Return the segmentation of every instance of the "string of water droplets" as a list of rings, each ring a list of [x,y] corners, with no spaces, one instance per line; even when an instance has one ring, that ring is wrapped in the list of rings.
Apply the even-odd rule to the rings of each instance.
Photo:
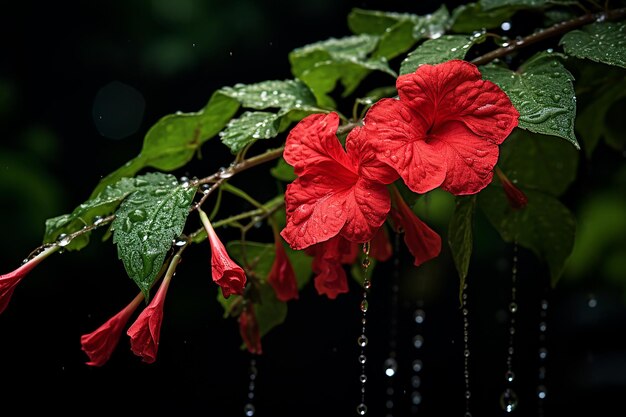
[[[470,403],[471,395],[470,384],[469,361],[470,354],[469,343],[469,323],[468,296],[467,292],[468,284],[464,283],[461,296],[463,323],[463,347],[464,369],[464,388],[465,410],[464,417],[472,417],[470,410]]]
[[[509,305],[509,337],[506,364],[507,369],[505,373],[505,388],[500,397],[500,407],[507,413],[512,413],[517,408],[518,402],[518,398],[516,393],[513,388],[515,380],[515,374],[513,370],[514,342],[516,320],[515,319],[518,308],[516,296],[517,288],[517,275],[518,253],[518,245],[516,240],[513,247],[513,261],[511,271],[511,299]]]
[[[543,297],[540,303],[539,343],[538,358],[539,359],[538,380],[537,388],[538,408],[538,417],[544,417],[544,404],[547,396],[546,379],[546,372],[547,346],[546,342],[547,334],[547,325],[548,301],[546,297]]]
[[[256,379],[258,374],[258,370],[256,366],[256,360],[253,358],[251,358],[249,368],[248,367],[249,383],[248,388],[247,401],[244,407],[244,415],[247,417],[253,417],[256,413],[256,409],[254,405],[255,391],[256,383]]]
[[[411,414],[416,415],[422,402],[422,395],[419,389],[421,385],[421,378],[420,374],[422,369],[421,350],[424,343],[424,338],[422,334],[422,328],[425,318],[425,312],[423,309],[423,303],[420,299],[417,303],[416,309],[413,315],[413,322],[416,329],[416,333],[412,341],[413,347],[416,353],[412,364],[411,387],[412,389],[410,397],[411,405]]]
[[[361,365],[361,373],[359,378],[361,387],[361,400],[356,409],[359,416],[362,416],[366,414],[368,409],[365,400],[367,376],[366,371],[366,366],[367,358],[365,354],[365,349],[368,343],[368,339],[366,335],[366,315],[369,305],[367,297],[369,289],[371,288],[371,282],[368,276],[368,269],[370,265],[370,260],[369,256],[370,252],[370,242],[364,243],[362,248],[364,256],[362,262],[362,267],[364,279],[363,286],[363,296],[360,305],[361,315],[361,335],[357,338],[357,343],[360,348],[360,353],[358,358]]]
[[[387,358],[384,363],[384,372],[387,379],[386,396],[385,407],[387,411],[386,417],[393,417],[393,413],[395,405],[395,381],[397,373],[398,365],[396,357],[397,339],[397,329],[398,293],[399,289],[398,285],[400,266],[400,234],[396,232],[394,241],[393,268],[391,280],[392,288],[390,311],[389,353]]]

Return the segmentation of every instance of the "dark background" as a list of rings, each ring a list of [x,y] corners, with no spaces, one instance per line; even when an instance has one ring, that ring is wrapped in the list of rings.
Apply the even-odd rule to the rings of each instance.
[[[131,2],[82,2],[74,5],[26,1],[14,3],[13,12],[3,12],[0,67],[0,204],[2,243],[0,271],[9,272],[40,243],[45,219],[67,213],[87,198],[98,180],[140,152],[143,135],[162,116],[178,111],[196,111],[203,107],[214,90],[232,84],[291,78],[287,54],[294,48],[325,39],[349,35],[345,18],[352,7],[424,14],[436,10],[437,2],[238,1],[159,0]],[[147,365],[131,353],[125,337],[108,363],[103,368],[89,368],[80,346],[80,336],[95,329],[129,302],[138,290],[126,274],[110,241],[102,243],[99,230],[85,250],[54,255],[33,271],[18,287],[7,310],[0,317],[0,416],[44,412],[113,414],[242,416],[248,388],[249,355],[241,349],[236,321],[223,318],[210,275],[208,244],[189,248],[168,293],[157,362]],[[537,397],[540,299],[549,299],[545,415],[617,415],[626,386],[626,345],[622,340],[626,313],[622,288],[596,274],[574,280],[565,277],[553,291],[548,288],[546,266],[520,247],[518,286],[519,309],[513,366],[517,374],[516,390],[520,398],[517,415],[538,416]],[[383,362],[389,355],[389,342],[396,340],[399,369],[394,381],[395,416],[414,415],[410,407],[412,360],[422,359],[419,416],[463,415],[464,409],[462,318],[458,303],[458,282],[444,242],[443,256],[416,271],[403,251],[399,276],[395,278],[392,263],[377,266],[370,303],[367,399],[371,416],[384,416],[388,380],[383,375]],[[317,295],[311,284],[303,289],[299,301],[290,301],[287,321],[263,338],[264,354],[258,358],[255,403],[258,416],[354,415],[359,399],[358,335],[360,291],[351,280],[352,291],[332,301]],[[476,225],[477,242],[469,277],[471,407],[474,417],[503,415],[497,400],[504,387],[513,252],[479,214]],[[606,174],[623,164],[623,156],[601,146],[592,161],[580,161],[582,178],[568,192],[566,200],[574,212],[591,188],[605,183]],[[204,159],[174,174],[205,176],[230,162],[228,153],[216,140],[203,147]],[[232,180],[261,200],[271,197],[276,188],[263,166]],[[398,283],[397,328],[392,327],[392,283]],[[412,317],[417,307],[426,311],[426,321],[418,327]],[[424,348],[415,350],[411,339],[419,333],[424,337]],[[223,241],[238,237],[235,230],[220,231]],[[223,210],[235,212],[246,207],[234,202]],[[271,240],[270,231],[257,231],[259,240]],[[443,235],[446,225],[433,225]]]

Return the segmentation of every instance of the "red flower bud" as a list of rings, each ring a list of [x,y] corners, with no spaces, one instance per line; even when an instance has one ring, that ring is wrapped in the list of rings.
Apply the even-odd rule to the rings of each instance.
[[[496,172],[503,186],[504,191],[510,206],[515,210],[521,209],[525,207],[528,203],[528,199],[526,195],[518,188],[511,182],[501,169],[496,168]]]
[[[134,323],[130,327],[127,332],[130,339],[131,349],[135,355],[142,357],[142,361],[148,363],[153,363],[156,359],[159,344],[161,324],[162,325],[164,304],[165,298],[173,272],[168,272],[164,278],[156,294],[149,304],[140,314]]]
[[[90,361],[85,364],[92,366],[102,366],[107,362],[115,349],[121,336],[122,332],[131,316],[140,304],[144,297],[141,291],[127,306],[94,331],[81,337],[82,350],[89,356]]]
[[[239,324],[240,334],[249,352],[255,354],[262,354],[261,337],[259,328],[253,306],[250,302],[242,311],[239,317]]]
[[[223,296],[227,298],[232,294],[242,294],[246,283],[246,275],[242,268],[231,259],[222,243],[215,232],[208,218],[204,212],[199,209],[200,218],[207,233],[211,248],[212,256],[211,255],[212,277],[213,281],[219,285],[222,289]]]
[[[16,287],[19,283],[31,270],[48,256],[60,248],[57,246],[50,246],[15,270],[9,273],[0,276],[0,314],[6,309]]]

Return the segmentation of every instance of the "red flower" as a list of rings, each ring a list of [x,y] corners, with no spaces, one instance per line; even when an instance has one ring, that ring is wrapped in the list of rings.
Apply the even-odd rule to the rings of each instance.
[[[130,337],[131,350],[136,355],[142,357],[142,361],[148,363],[153,363],[156,359],[159,344],[160,332],[163,316],[164,303],[166,295],[173,272],[165,276],[155,296],[140,314],[134,323],[130,327],[127,332]]]
[[[16,287],[19,283],[31,270],[48,256],[60,248],[57,246],[50,246],[15,270],[9,273],[0,276],[0,314],[6,309]]]
[[[441,250],[441,240],[440,236],[417,217],[403,199],[397,189],[393,187],[392,196],[395,207],[391,208],[391,217],[394,223],[396,232],[404,232],[404,240],[410,252],[414,257],[414,265],[418,266],[425,262],[438,256]]]
[[[107,321],[97,329],[91,333],[87,334],[81,336],[81,341],[82,349],[89,357],[90,361],[85,364],[92,366],[102,366],[107,362],[118,344],[121,334],[131,316],[140,304],[144,297],[141,291],[127,306]]]
[[[335,299],[339,294],[348,292],[349,288],[346,274],[343,264],[350,264],[354,262],[358,255],[358,245],[351,242],[340,236],[337,236],[329,240],[322,242],[310,247],[306,250],[309,255],[314,256],[312,267],[315,276],[314,285],[319,295],[325,295],[331,299]]]
[[[475,65],[461,60],[453,60],[437,65],[422,65],[413,73],[400,76],[396,82],[399,99],[382,99],[368,110],[363,127],[357,128],[366,136],[378,159],[396,170],[410,189],[417,193],[423,193],[439,187],[456,195],[461,195],[477,193],[491,181],[499,153],[498,145],[506,138],[517,125],[519,114],[508,97],[496,84],[482,79],[481,74]]]
[[[242,311],[239,317],[239,324],[240,334],[249,352],[255,354],[262,354],[262,349],[260,331],[252,303],[249,303]]]
[[[285,302],[294,299],[298,299],[298,289],[295,274],[284,247],[283,248],[282,239],[276,230],[275,233],[275,248],[276,252],[273,264],[267,279],[268,283],[272,286],[278,299]]]
[[[215,232],[206,214],[202,211],[198,210],[201,219],[208,236],[211,248],[212,256],[211,255],[212,277],[213,281],[220,286],[224,297],[227,298],[232,294],[242,294],[246,283],[246,275],[242,268],[231,259],[222,243]]]
[[[390,208],[390,197],[385,185],[394,181],[399,176],[392,169],[377,160],[374,153],[363,137],[353,130],[346,139],[346,152],[342,147],[336,135],[339,119],[337,113],[309,115],[293,128],[288,136],[283,156],[288,163],[293,166],[298,178],[288,185],[285,196],[287,223],[281,234],[293,249],[299,250],[339,235],[353,242],[368,242],[383,223]]]
[[[496,172],[503,186],[503,189],[511,207],[515,210],[521,209],[525,207],[528,203],[528,199],[526,195],[517,187],[510,181],[503,171],[496,167]]]

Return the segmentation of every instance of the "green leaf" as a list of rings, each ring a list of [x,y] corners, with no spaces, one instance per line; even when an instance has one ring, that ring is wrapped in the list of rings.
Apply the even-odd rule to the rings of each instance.
[[[454,59],[463,59],[471,47],[475,44],[484,41],[485,35],[481,33],[476,33],[476,35],[445,35],[436,39],[427,40],[410,53],[406,57],[401,64],[400,73],[402,75],[414,72],[421,64],[436,64],[448,61]]]
[[[579,152],[568,143],[551,136],[541,135],[517,129],[502,143],[500,158],[498,164],[510,180],[525,187],[544,192],[556,196],[562,195],[576,178],[578,167]]]
[[[413,14],[366,10],[354,8],[348,17],[348,25],[354,34],[368,34],[380,36],[378,46],[373,56],[391,59],[405,52],[410,48],[420,39],[441,36],[449,27],[450,18],[447,7],[443,5],[433,13],[422,16]]]
[[[238,101],[244,107],[259,110],[271,108],[285,109],[304,108],[302,109],[315,108],[316,103],[314,96],[305,84],[298,80],[271,80],[253,84],[237,84],[232,87],[224,87],[220,89],[220,93]]]
[[[260,286],[259,291],[260,299],[260,303],[253,303],[261,337],[265,336],[267,333],[275,327],[283,323],[287,316],[288,308],[287,303],[278,300],[272,287],[268,283]]]
[[[550,273],[552,286],[555,286],[563,272],[565,263],[573,249],[576,225],[575,217],[561,202],[554,197],[534,190],[524,190],[529,202],[525,208],[518,210],[513,210],[508,203],[502,188],[492,184],[480,192],[478,196],[478,205],[491,223],[505,241],[510,242],[516,241],[522,246],[534,252],[537,257],[547,263]]]
[[[587,59],[606,64],[626,68],[626,23],[622,21],[620,22],[597,22],[586,26],[581,30],[575,30],[564,35],[559,44],[563,46],[565,52],[570,55],[583,59]]]
[[[598,143],[601,138],[606,137],[609,132],[608,120],[607,116],[612,107],[621,99],[626,97],[626,78],[621,79],[598,87],[593,93],[593,98],[579,113],[575,122],[576,129],[583,142],[586,155],[590,158]]]
[[[245,267],[251,269],[260,280],[265,281],[270,271],[275,255],[275,250],[273,244],[248,241],[242,241],[236,240],[231,241],[226,244],[227,251],[232,258],[240,265]]]
[[[115,213],[116,217],[112,224],[113,236],[113,242],[117,244],[118,256],[122,261],[129,276],[139,287],[148,301],[150,289],[156,279],[174,239],[182,233],[196,189],[183,184],[179,185],[175,177],[169,174],[157,173],[148,173],[137,178],[145,181],[144,185],[139,187],[123,201]]]
[[[276,126],[279,116],[275,113],[261,112],[244,112],[239,118],[233,119],[229,122],[226,128],[220,134],[221,139],[224,144],[230,148],[231,152],[235,154],[249,144],[259,139],[269,139],[274,137],[278,134],[278,130]]]
[[[289,183],[296,179],[297,177],[292,166],[286,163],[286,161],[282,157],[278,159],[276,166],[270,169],[270,174],[277,179]]]
[[[502,23],[510,19],[517,10],[514,8],[505,7],[484,11],[480,3],[468,3],[457,7],[452,13],[452,19],[453,23],[451,29],[456,32],[465,33],[470,33],[474,31],[482,31],[486,29],[499,27]]]
[[[123,178],[116,183],[106,186],[97,196],[86,201],[74,209],[71,214],[67,214],[46,220],[45,224],[46,228],[43,239],[44,243],[51,243],[57,240],[60,235],[64,234],[68,235],[97,222],[99,218],[112,214],[122,201],[125,198],[140,187],[145,186],[146,181],[142,178]],[[72,240],[65,248],[68,250],[80,250],[88,244],[90,232],[86,232]]]
[[[144,139],[142,150],[139,155],[101,180],[92,193],[92,198],[98,195],[107,185],[115,183],[124,177],[131,177],[144,168],[151,167],[164,171],[171,171],[181,167],[191,160],[202,144],[217,134],[235,114],[239,107],[239,103],[217,90],[202,110],[192,113],[179,113],[166,115],[150,128]]]
[[[479,3],[485,11],[497,8],[504,7],[514,7],[518,9],[522,9],[537,8],[544,6],[549,1],[545,0],[480,0]]]
[[[327,95],[334,90],[336,83],[340,81],[344,88],[343,95],[345,97],[352,93],[366,76],[372,71],[382,71],[395,77],[395,73],[390,68],[385,58],[374,58],[370,56],[377,46],[379,36],[365,35],[351,36],[338,39],[334,38],[304,46],[293,50],[289,55],[289,60],[291,64],[292,73],[309,87],[315,96],[318,104],[323,107],[335,107],[334,100]]]
[[[516,72],[494,64],[490,64],[480,68],[484,78],[496,83],[505,91],[520,114],[518,127],[537,133],[556,136],[566,139],[578,149],[580,148],[574,133],[574,121],[576,113],[576,100],[572,83],[573,77],[561,63],[558,55],[543,52],[535,55],[523,64]]]
[[[448,229],[448,242],[456,268],[460,279],[459,296],[461,298],[469,268],[473,245],[473,221],[476,204],[476,196],[466,196],[464,197],[457,197],[455,209],[450,221]]]

